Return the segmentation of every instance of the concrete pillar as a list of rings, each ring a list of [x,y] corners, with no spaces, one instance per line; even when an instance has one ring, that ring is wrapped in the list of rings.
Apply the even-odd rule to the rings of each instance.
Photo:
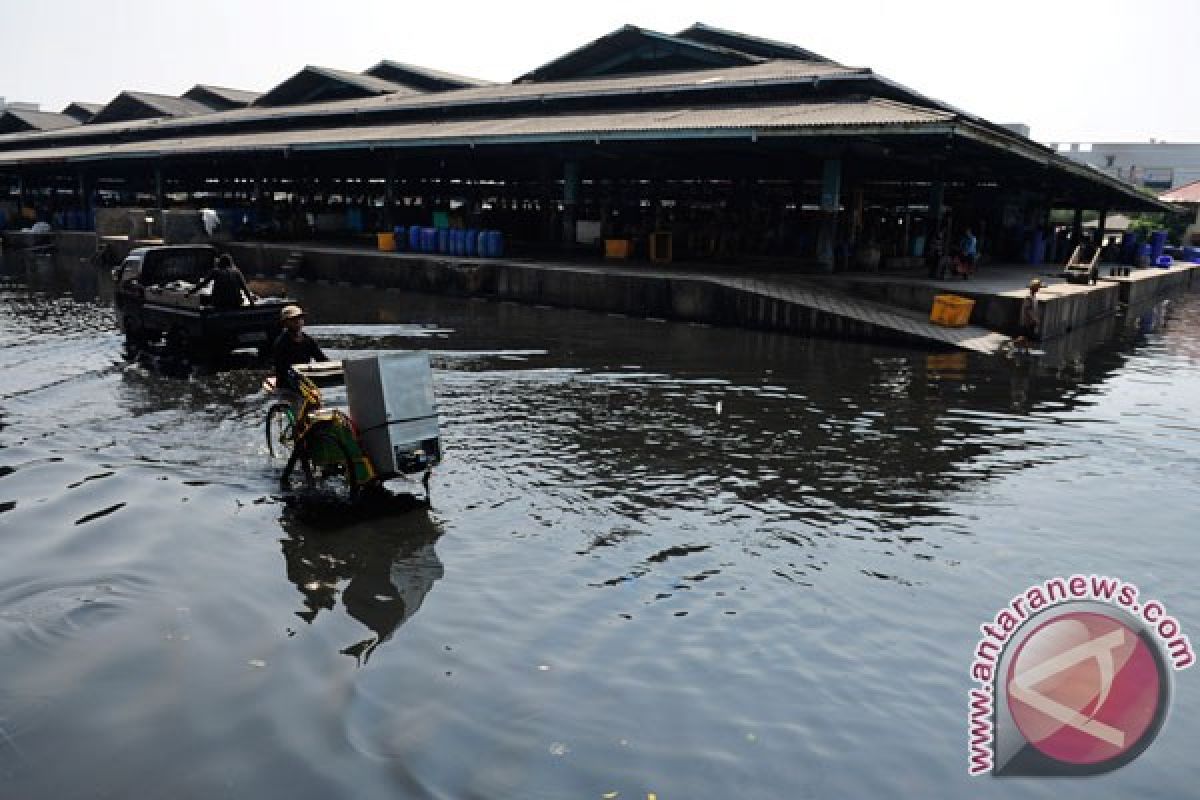
[[[575,237],[576,219],[580,188],[580,171],[578,161],[569,160],[564,163],[563,182],[563,190],[562,243],[565,249],[573,249],[575,244]]]
[[[936,181],[931,184],[929,201],[931,230],[928,232],[931,237],[941,230],[942,218],[944,207],[945,185],[944,181]]]
[[[395,190],[397,169],[394,160],[389,160],[387,174],[385,181],[384,223],[387,230],[392,230],[395,225],[394,205],[396,194]]]
[[[93,206],[92,189],[92,182],[84,171],[80,171],[78,176],[79,180],[79,194],[80,198],[79,207],[82,212],[86,213],[90,212]]]
[[[161,165],[156,165],[154,170],[155,188],[156,206],[159,211],[160,216],[165,206],[163,174]]]
[[[1105,231],[1106,225],[1107,209],[1100,209],[1097,224],[1097,238],[1094,244],[1098,247],[1103,247],[1105,243]]]
[[[1077,246],[1082,236],[1084,210],[1081,208],[1075,208],[1072,226],[1072,247]]]
[[[842,167],[840,159],[826,159],[823,164],[822,173],[822,185],[819,205],[823,213],[818,233],[816,256],[818,263],[825,272],[832,273],[835,265],[835,251],[837,235],[837,222],[841,196]]]

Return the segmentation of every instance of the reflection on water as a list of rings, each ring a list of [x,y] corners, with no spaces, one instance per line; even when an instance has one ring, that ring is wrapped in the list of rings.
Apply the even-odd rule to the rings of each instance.
[[[280,523],[288,538],[281,541],[289,579],[303,596],[304,610],[295,614],[311,626],[322,610],[333,611],[340,597],[345,612],[366,627],[373,635],[342,648],[341,653],[354,657],[359,665],[365,665],[376,648],[390,639],[397,627],[418,611],[426,595],[444,572],[434,546],[441,530],[416,503],[397,501],[394,508],[376,511],[374,524],[347,525],[311,524],[311,518],[285,513]],[[402,525],[382,525],[377,521],[386,515],[402,517]],[[348,510],[331,508],[329,513],[344,517]]]
[[[431,352],[447,457],[433,478],[433,509],[411,504],[362,517],[284,503],[263,446],[262,365],[172,370],[126,358],[111,315],[107,277],[87,264],[8,258],[0,273],[0,796],[24,797],[168,796],[315,797],[716,797],[1011,796],[1012,783],[966,780],[962,693],[978,627],[1011,595],[1040,578],[1079,571],[1118,575],[1161,597],[1185,626],[1200,623],[1193,536],[1200,467],[1200,297],[1186,294],[1050,342],[1039,357],[1010,359],[825,341],[507,304],[305,284],[295,287],[316,336],[333,357],[417,347]],[[1139,762],[1103,779],[1111,796],[1187,796],[1191,743],[1200,732],[1200,695],[1182,674],[1169,726]],[[1023,797],[1093,796],[1096,783],[1021,784]]]

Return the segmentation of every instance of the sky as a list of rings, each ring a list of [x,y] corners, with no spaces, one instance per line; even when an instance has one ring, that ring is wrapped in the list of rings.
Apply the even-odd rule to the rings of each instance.
[[[198,83],[265,91],[309,64],[361,71],[385,58],[504,83],[626,24],[673,34],[696,22],[799,45],[850,66],[869,67],[882,76],[994,122],[1028,124],[1033,138],[1043,142],[1149,141],[1200,142],[1199,0],[1006,0],[1002,2],[923,0],[773,0],[738,0],[555,2],[324,0],[118,0],[112,3],[95,0],[0,0],[0,97],[58,111],[73,101],[106,103],[125,89],[179,95]]]

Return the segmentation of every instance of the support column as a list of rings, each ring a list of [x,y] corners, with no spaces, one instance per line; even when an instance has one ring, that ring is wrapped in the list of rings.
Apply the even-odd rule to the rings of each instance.
[[[1072,249],[1079,244],[1082,237],[1083,215],[1085,211],[1081,208],[1075,208],[1072,226]]]
[[[385,180],[384,223],[386,231],[391,231],[395,225],[395,221],[394,206],[396,194],[395,190],[396,176],[397,171],[394,159],[389,159],[387,174]]]
[[[842,167],[840,159],[826,159],[823,164],[820,206],[822,217],[818,234],[816,255],[818,263],[826,273],[834,272],[838,213],[840,205]]]
[[[579,197],[580,183],[579,161],[569,160],[564,163],[563,192],[562,241],[564,248],[569,250],[574,248],[577,209]]]
[[[1101,249],[1105,243],[1105,231],[1106,225],[1107,209],[1100,209],[1097,224],[1097,238],[1093,245]]]
[[[165,206],[163,174],[161,165],[156,164],[154,171],[156,206],[161,216]]]

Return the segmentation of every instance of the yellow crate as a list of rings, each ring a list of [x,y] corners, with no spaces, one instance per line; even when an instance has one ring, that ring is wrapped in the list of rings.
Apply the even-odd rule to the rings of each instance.
[[[961,327],[967,325],[975,302],[973,299],[953,295],[944,294],[935,296],[930,316],[930,320],[936,324],[948,327]]]
[[[379,251],[393,251],[397,250],[395,236],[394,232],[381,232],[377,234],[377,243]]]

